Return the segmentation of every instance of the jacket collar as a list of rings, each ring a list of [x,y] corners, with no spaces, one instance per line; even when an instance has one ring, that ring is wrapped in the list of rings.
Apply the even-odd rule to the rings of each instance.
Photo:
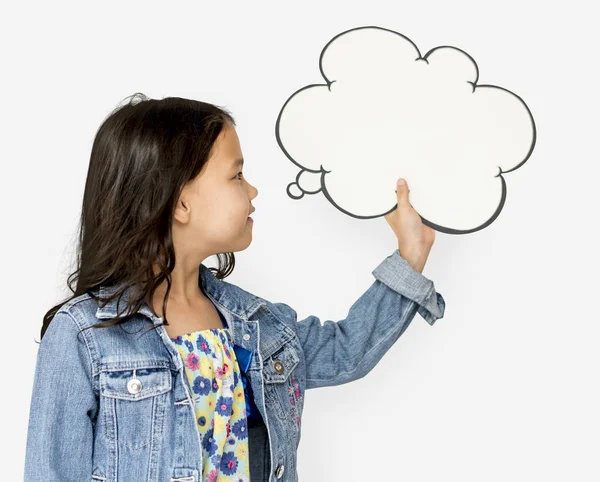
[[[264,302],[259,298],[234,285],[217,278],[215,274],[204,265],[200,263],[198,280],[213,303],[218,305],[226,311],[246,321]],[[124,313],[126,302],[131,292],[131,287],[122,294],[120,303],[117,298],[112,300],[103,306],[99,306],[96,312],[97,319],[108,319]],[[155,315],[147,303],[143,302],[137,312],[150,318],[154,324],[161,324],[164,319]],[[121,283],[111,286],[102,286],[96,290],[99,294],[100,298],[104,299],[118,290],[123,285]],[[118,303],[122,308],[122,313],[118,313]]]

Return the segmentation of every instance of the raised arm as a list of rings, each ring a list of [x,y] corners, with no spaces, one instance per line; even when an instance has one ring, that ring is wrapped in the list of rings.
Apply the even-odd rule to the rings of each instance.
[[[275,303],[276,307],[292,322],[302,346],[306,362],[307,377],[306,389],[344,384],[364,377],[377,363],[406,329],[417,312],[431,325],[445,313],[445,302],[441,294],[436,292],[433,282],[414,269],[400,254],[398,248],[372,271],[376,281],[351,305],[346,318],[337,322],[326,320],[322,323],[317,316],[312,315],[297,321],[297,312],[285,303]]]

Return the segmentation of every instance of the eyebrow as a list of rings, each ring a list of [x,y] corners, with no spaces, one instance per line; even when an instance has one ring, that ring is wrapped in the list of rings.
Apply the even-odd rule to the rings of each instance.
[[[244,159],[242,158],[235,160],[231,167],[233,169],[237,168],[239,166],[243,166],[244,162]]]

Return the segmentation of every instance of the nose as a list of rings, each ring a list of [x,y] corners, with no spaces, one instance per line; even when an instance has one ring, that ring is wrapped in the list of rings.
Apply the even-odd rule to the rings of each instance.
[[[258,189],[254,186],[252,184],[248,183],[248,184],[250,188],[251,194],[253,190],[255,192],[251,195],[251,199],[254,199],[258,194]]]

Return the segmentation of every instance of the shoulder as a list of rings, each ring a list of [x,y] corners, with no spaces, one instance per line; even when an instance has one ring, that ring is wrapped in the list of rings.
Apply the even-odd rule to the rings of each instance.
[[[290,306],[282,302],[274,302],[254,293],[252,293],[236,285],[229,283],[227,283],[228,294],[233,295],[239,299],[244,299],[247,310],[251,313],[255,312],[263,306],[273,315],[282,320],[287,322],[291,319],[295,319],[296,313]]]
[[[55,318],[71,318],[79,330],[85,329],[99,321],[96,316],[96,312],[98,308],[98,304],[87,292],[71,299],[62,305],[60,309],[56,312]]]
[[[249,291],[234,283],[223,279],[215,278],[212,284],[210,293],[220,303],[226,308],[238,314],[244,313],[250,317],[262,306],[269,302],[258,295]]]
[[[257,294],[251,292],[233,283],[221,279],[217,279],[221,292],[227,296],[227,298],[232,298],[240,301],[240,302],[251,315],[263,306],[274,315],[284,321],[289,321],[290,318],[295,319],[296,313],[290,306],[282,302],[273,302]]]
[[[272,302],[267,300],[263,300],[267,308],[276,316],[284,321],[288,323],[294,324],[296,320],[297,314],[293,308],[287,304],[283,302]]]
[[[104,338],[114,336],[115,330],[104,329],[104,330],[92,329],[93,325],[102,322],[96,316],[98,305],[89,293],[85,293],[69,300],[61,306],[52,319],[42,339],[42,343],[51,344],[57,343],[65,350],[75,350],[79,352],[81,357],[84,354],[90,364],[96,368],[100,360],[102,351],[101,346],[111,346],[105,342]]]
[[[93,356],[95,343],[90,331],[83,329],[92,324],[84,312],[80,310],[81,304],[91,297],[83,295],[68,301],[61,306],[50,321],[40,342],[38,356],[53,364],[60,364],[61,369],[68,367],[81,366],[91,373],[95,371],[96,364]]]
[[[281,322],[295,331],[296,327],[295,324],[297,317],[296,311],[287,304],[282,302],[273,302],[257,294],[251,292],[231,282],[216,277],[214,273],[210,272],[212,288],[217,295],[218,300],[227,308],[234,308],[234,311],[243,311],[249,319],[253,318],[262,323],[268,323],[270,319],[277,322],[273,325],[277,325],[281,327]]]

